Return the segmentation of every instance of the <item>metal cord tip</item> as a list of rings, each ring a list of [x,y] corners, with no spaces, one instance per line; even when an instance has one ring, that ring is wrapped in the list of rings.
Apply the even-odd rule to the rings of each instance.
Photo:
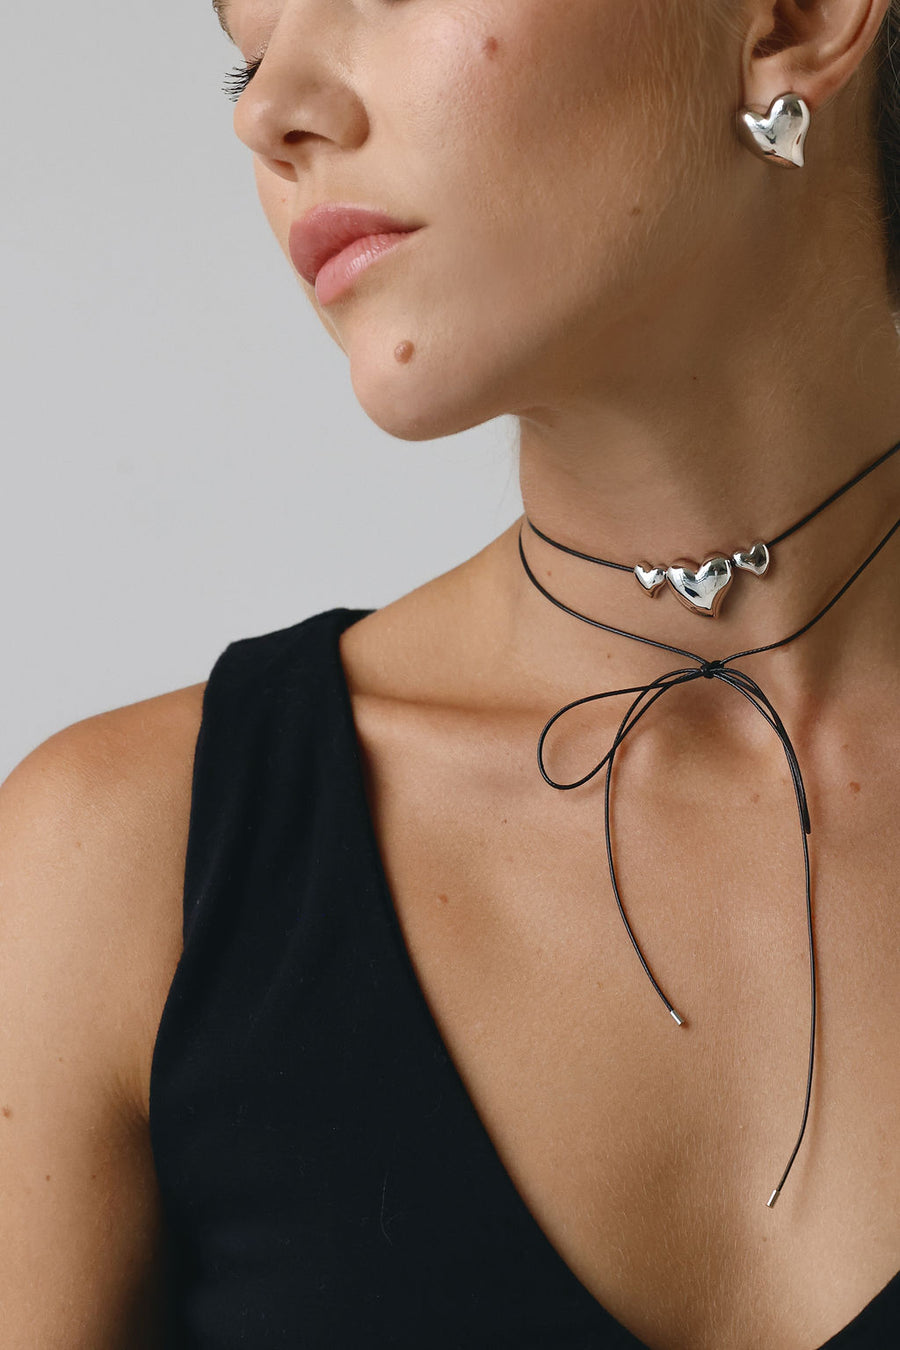
[[[683,1020],[673,1008],[669,1007],[670,1014],[678,1026],[682,1026],[685,1022]]]
[[[767,1203],[767,1207],[773,1208],[781,1190],[777,1187],[773,1191]]]

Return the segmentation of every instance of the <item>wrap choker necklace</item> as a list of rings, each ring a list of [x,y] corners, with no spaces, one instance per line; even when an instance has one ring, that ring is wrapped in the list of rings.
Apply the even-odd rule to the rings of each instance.
[[[687,608],[698,615],[716,618],[722,601],[733,581],[736,567],[759,577],[767,574],[771,560],[771,549],[793,534],[884,462],[900,448],[898,442],[835,491],[822,502],[770,541],[757,541],[748,549],[735,551],[730,557],[720,552],[707,555],[701,564],[683,557],[670,564],[650,565],[645,559],[632,566],[589,555],[555,541],[539,529],[526,514],[525,519],[534,533],[558,549],[583,560],[634,575],[645,594],[653,598],[667,582],[677,598]]]
[[[611,841],[611,787],[613,763],[619,746],[644,714],[671,688],[701,679],[717,679],[741,693],[766,720],[781,741],[791,775],[800,822],[805,874],[805,895],[810,987],[810,1033],[805,1095],[799,1134],[782,1175],[766,1203],[772,1209],[781,1193],[801,1145],[808,1121],[813,1077],[817,1006],[815,949],[813,937],[809,850],[807,840],[811,830],[806,793],[797,754],[782,720],[759,684],[742,670],[730,668],[739,659],[783,647],[806,633],[831,609],[881,551],[900,526],[899,518],[843,585],[811,619],[788,636],[774,642],[709,661],[693,652],[600,622],[571,608],[549,592],[535,576],[524,553],[521,524],[518,535],[518,553],[528,579],[544,597],[568,614],[599,629],[667,651],[697,664],[673,669],[645,685],[607,691],[582,697],[563,706],[547,721],[538,739],[537,756],[541,776],[549,786],[565,792],[585,785],[606,765],[604,824],[610,880],[620,916],[643,969],[660,1000],[679,1027],[686,1021],[674,1008],[650,970],[625,914],[618,886]],[[551,727],[570,710],[601,699],[631,694],[635,696],[620,723],[609,751],[587,774],[573,782],[558,782],[549,776],[544,763],[544,744]],[[696,612],[715,618],[719,602],[732,577],[731,561],[723,555],[711,555],[699,569],[687,558],[665,569],[665,576],[656,580],[653,590],[637,576],[649,594],[667,580],[681,601]],[[900,449],[900,441],[769,544],[758,542],[750,549],[731,556],[737,567],[742,567],[739,556],[747,560],[748,569],[761,576],[768,568],[770,547],[797,530]],[[525,519],[537,535],[556,548],[589,562],[636,572],[643,564],[634,569],[577,551],[539,532],[526,515]]]

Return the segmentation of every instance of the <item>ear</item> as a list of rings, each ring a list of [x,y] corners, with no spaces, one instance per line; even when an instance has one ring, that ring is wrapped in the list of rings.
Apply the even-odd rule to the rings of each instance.
[[[877,36],[891,0],[761,0],[749,3],[750,22],[741,55],[744,101],[747,107],[765,112],[779,94],[791,92],[802,97],[813,113],[822,107],[852,78]]]

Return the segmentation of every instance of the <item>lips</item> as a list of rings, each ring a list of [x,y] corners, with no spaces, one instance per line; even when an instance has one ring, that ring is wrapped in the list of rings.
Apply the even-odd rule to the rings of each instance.
[[[338,203],[317,206],[292,224],[289,235],[289,253],[295,269],[310,285],[314,285],[319,271],[326,262],[354,242],[372,235],[413,232],[421,226],[400,221],[383,213]]]

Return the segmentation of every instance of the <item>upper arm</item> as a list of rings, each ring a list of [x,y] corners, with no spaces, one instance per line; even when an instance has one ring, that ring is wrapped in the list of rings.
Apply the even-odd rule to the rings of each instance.
[[[183,862],[195,717],[170,702],[191,691],[179,691],[68,727],[32,752],[0,786],[0,1347],[4,1350],[132,1350],[160,1346],[165,1294],[162,1224],[145,1107],[153,1034],[180,947],[180,870]]]

